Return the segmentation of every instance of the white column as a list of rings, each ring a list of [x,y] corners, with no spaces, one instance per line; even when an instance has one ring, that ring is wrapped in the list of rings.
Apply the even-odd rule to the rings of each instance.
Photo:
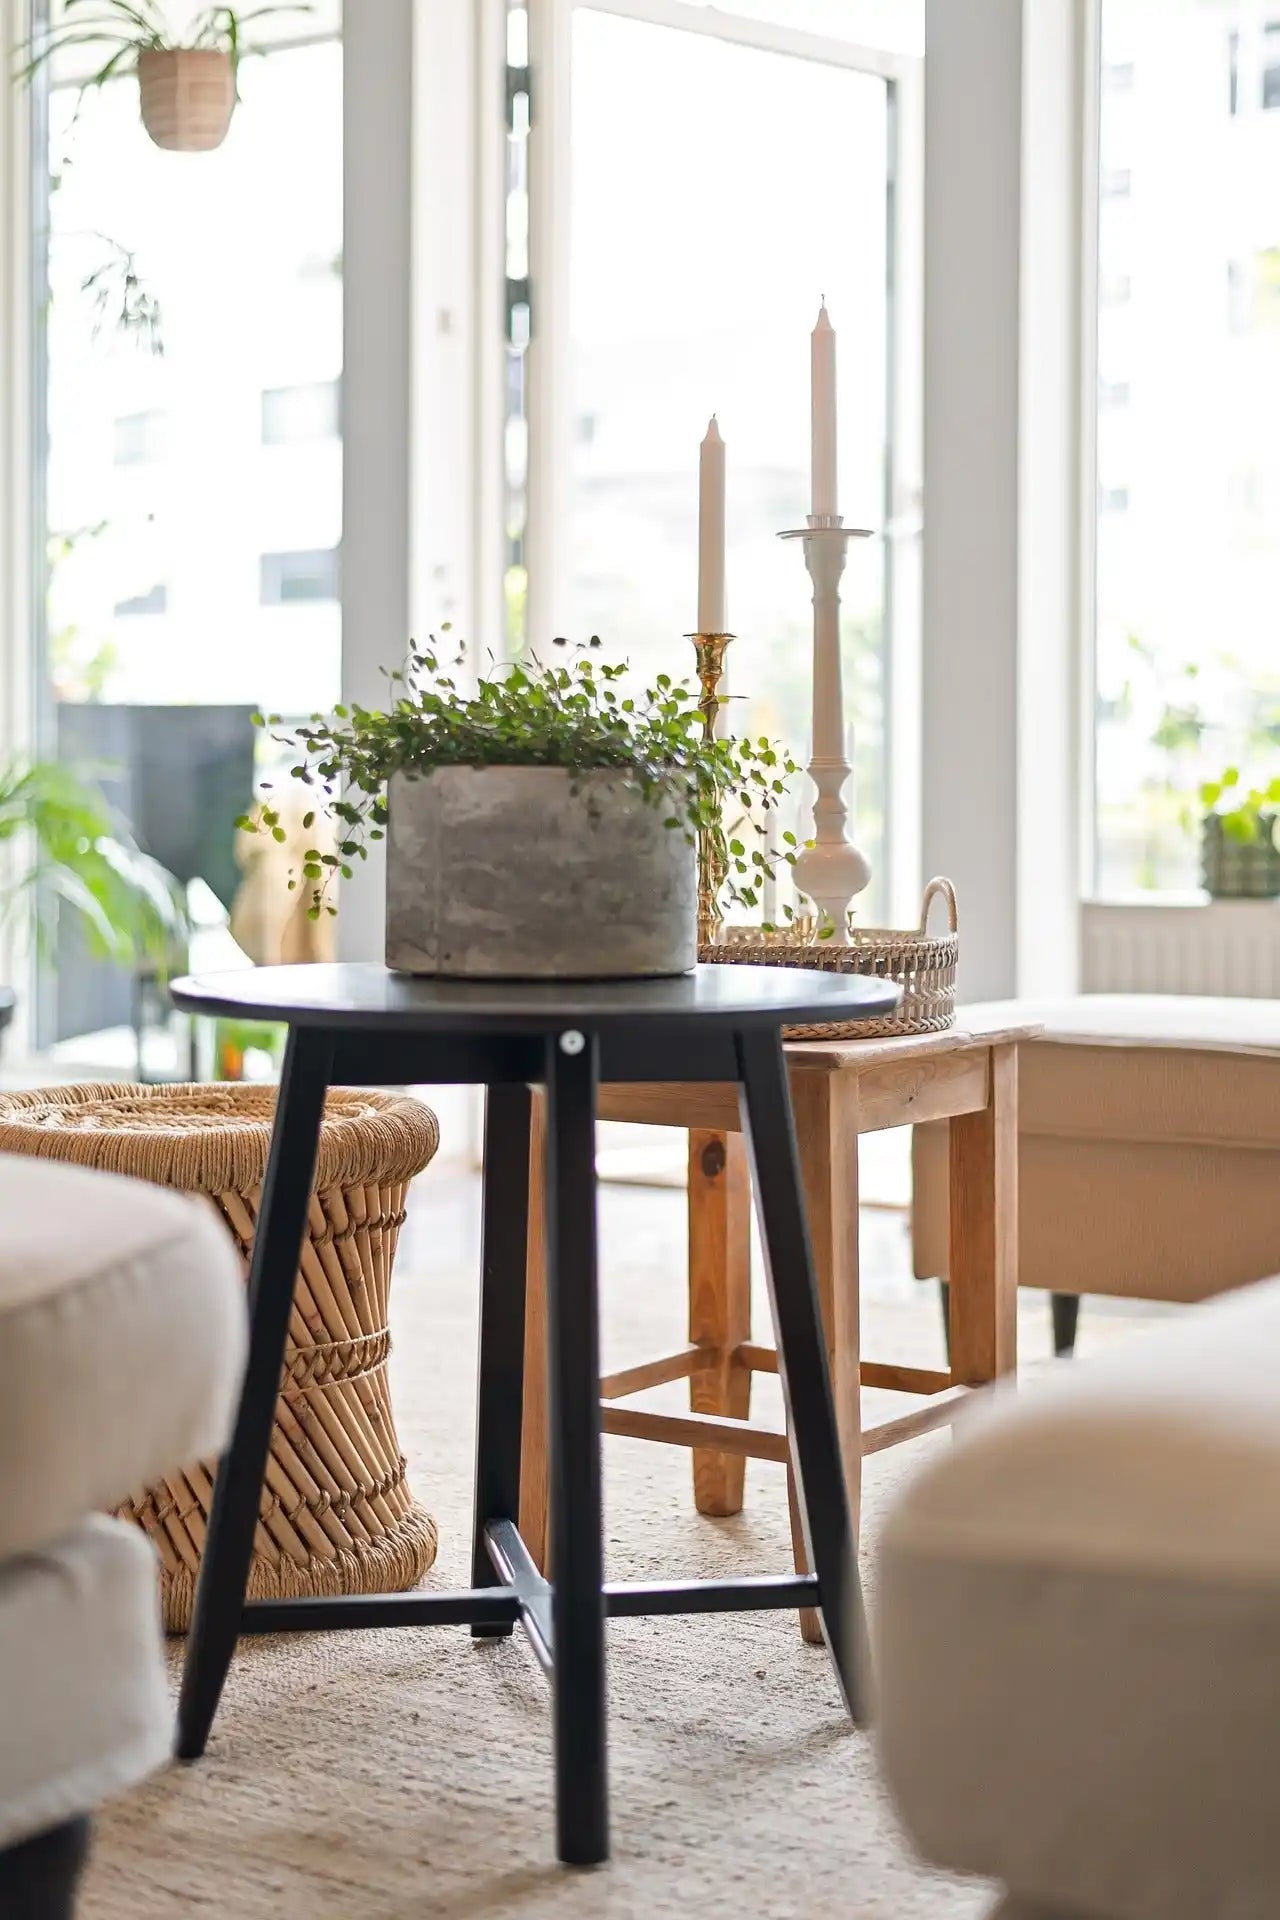
[[[481,16],[491,20],[494,8],[478,8],[472,0],[413,0],[415,53],[412,197],[413,314],[412,379],[413,514],[410,547],[410,619],[412,633],[421,639],[447,619],[468,642],[492,645],[492,608],[477,613],[478,504],[482,496],[477,415],[481,358],[488,382],[501,394],[501,367],[492,368],[495,349],[500,349],[501,266],[486,259],[487,279],[479,272],[482,191],[440,193],[439,182],[458,173],[461,155],[475,154],[477,173],[490,159],[490,141],[500,137],[501,53],[487,48],[486,101],[478,83]],[[486,164],[482,183],[497,222],[502,220],[502,188]],[[500,505],[483,496],[497,530],[502,526]],[[489,121],[479,123],[485,105]]]
[[[342,568],[342,699],[378,706],[386,695],[380,667],[397,665],[410,635],[412,316],[413,0],[362,0],[344,11],[344,466]],[[345,886],[337,925],[339,952],[344,959],[378,959],[382,953],[383,869],[376,847]]]
[[[957,884],[961,909],[961,994],[966,1000],[1072,987],[1078,926],[1075,857],[1078,621],[1074,566],[1078,549],[1079,383],[1075,176],[1079,40],[1075,23],[1087,0],[1038,0],[1024,12],[1022,0],[928,0],[925,96],[925,318],[922,681],[922,861],[924,872],[946,872]]]
[[[1096,186],[1096,86],[1088,74],[1096,64],[1097,0],[1035,0],[1024,22],[1021,453],[1020,457],[1018,911],[1016,982],[1025,996],[1076,992],[1080,979],[1084,799],[1092,784],[1093,694],[1086,636],[1092,626],[1095,360],[1090,342],[1096,323],[1096,256],[1089,213]]]
[[[956,884],[962,912],[962,994],[968,999],[1009,994],[1015,986],[1017,751],[1017,565],[1021,90],[1021,0],[931,0],[927,11],[925,92],[924,537],[922,571],[922,848],[924,873],[946,873]]]
[[[529,54],[533,91],[529,154],[529,267],[532,302],[532,333],[527,355],[529,457],[526,553],[528,572],[527,633],[532,646],[543,653],[568,624],[566,538],[569,519],[571,354],[568,336],[570,219],[570,115],[572,8],[562,0],[528,0]]]

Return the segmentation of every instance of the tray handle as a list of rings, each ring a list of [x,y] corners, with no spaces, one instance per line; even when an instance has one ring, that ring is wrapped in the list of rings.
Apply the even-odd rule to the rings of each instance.
[[[953,934],[958,933],[958,904],[955,889],[951,881],[945,877],[937,876],[929,880],[924,890],[921,911],[920,932],[927,933],[930,909],[935,899],[940,897],[946,901],[949,915],[949,931]]]

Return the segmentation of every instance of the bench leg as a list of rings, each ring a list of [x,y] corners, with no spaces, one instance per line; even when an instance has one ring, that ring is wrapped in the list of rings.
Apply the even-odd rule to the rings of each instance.
[[[956,1384],[980,1385],[1016,1371],[1017,1347],[1018,1222],[1017,1211],[1017,1050],[1012,1045],[992,1048],[989,1101],[985,1109],[950,1120],[950,1246],[949,1250],[951,1369]]]
[[[1051,1305],[1054,1353],[1056,1357],[1068,1357],[1074,1354],[1077,1341],[1080,1310],[1080,1295],[1056,1293],[1051,1294]]]
[[[708,1365],[690,1377],[690,1402],[693,1412],[743,1419],[750,1415],[751,1373],[734,1351],[751,1337],[750,1228],[751,1195],[745,1142],[740,1134],[691,1129],[688,1138],[688,1270],[690,1343],[708,1348]],[[739,1513],[743,1504],[746,1457],[694,1448],[692,1456],[695,1506],[701,1514],[722,1517]]]
[[[76,1819],[0,1851],[0,1912],[9,1920],[73,1920],[76,1907],[76,1894],[88,1854],[90,1833],[88,1817]]]
[[[842,1459],[856,1546],[860,1516],[862,1449],[860,1391],[858,1119],[857,1081],[855,1075],[802,1070],[791,1075],[791,1096],[821,1313],[824,1327]],[[789,1500],[796,1571],[808,1572],[793,1477],[789,1467]],[[824,1643],[818,1613],[806,1609],[800,1616],[803,1636],[811,1645]]]

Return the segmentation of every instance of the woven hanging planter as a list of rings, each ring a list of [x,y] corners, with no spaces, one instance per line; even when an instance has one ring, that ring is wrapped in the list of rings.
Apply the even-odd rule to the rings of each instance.
[[[934,878],[925,887],[919,930],[851,928],[847,944],[818,940],[764,940],[744,928],[744,938],[701,948],[701,962],[803,967],[897,981],[903,987],[903,998],[893,1013],[871,1020],[792,1026],[784,1029],[784,1037],[793,1040],[871,1039],[942,1031],[954,1025],[958,937],[958,910],[954,887],[946,878]],[[927,931],[931,905],[939,897],[948,907],[949,930],[941,935]]]
[[[139,53],[137,66],[143,124],[154,144],[167,151],[202,152],[218,148],[226,138],[237,97],[235,65],[228,51],[214,48],[147,49]]]
[[[389,1283],[408,1184],[437,1151],[439,1126],[430,1109],[404,1096],[341,1089],[328,1096],[265,1479],[248,1590],[252,1600],[402,1591],[415,1585],[436,1558],[436,1522],[411,1498],[395,1428],[387,1378]],[[206,1196],[218,1210],[248,1264],[274,1114],[275,1089],[246,1086],[81,1085],[0,1096],[0,1151],[74,1162]],[[160,1553],[165,1630],[181,1633],[189,1623],[217,1463],[206,1461],[176,1469],[118,1510],[146,1530]]]

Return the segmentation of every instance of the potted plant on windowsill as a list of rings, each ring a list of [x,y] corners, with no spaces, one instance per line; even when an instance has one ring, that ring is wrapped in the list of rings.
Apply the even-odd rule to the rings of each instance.
[[[1202,784],[1200,797],[1205,810],[1202,826],[1202,869],[1204,886],[1213,898],[1275,898],[1280,892],[1280,777],[1251,787],[1245,784],[1238,768],[1229,766],[1219,779]]]
[[[59,912],[71,913],[82,926],[92,953],[122,965],[149,964],[166,973],[181,954],[186,934],[186,911],[178,884],[160,864],[143,852],[113,817],[99,791],[62,765],[12,759],[0,763],[0,931],[6,931],[21,911],[26,912],[37,953],[48,957],[53,951]],[[9,1023],[16,1000],[12,990],[0,985],[0,1030]]]
[[[170,35],[161,0],[66,0],[60,18],[34,35],[27,48],[28,59],[17,77],[26,82],[55,55],[83,47],[106,52],[101,64],[84,84],[97,88],[131,67],[138,73],[142,121],[154,144],[169,151],[198,152],[216,149],[225,139],[238,97],[239,64],[249,52],[263,49],[246,47],[243,29],[271,14],[312,12],[311,3],[261,5],[243,13],[230,5],[211,5],[198,14],[180,43]]]
[[[388,841],[386,960],[398,972],[493,978],[629,978],[685,973],[696,960],[696,841],[702,831],[718,832],[726,804],[764,826],[795,764],[766,740],[705,739],[694,692],[662,675],[643,692],[627,692],[624,666],[602,662],[595,638],[548,666],[534,659],[490,672],[469,692],[452,677],[465,664],[460,654],[445,671],[434,648],[411,653],[405,672],[390,675],[393,697],[385,712],[339,708],[331,721],[317,716],[287,741],[295,757],[291,773],[315,791],[316,812],[331,814],[339,829],[336,851],[309,850],[294,884],[311,888],[310,913],[334,911],[327,892],[378,839]],[[793,859],[794,837],[784,834],[782,851],[729,838],[725,844],[729,897],[754,906],[760,878],[779,860]],[[243,828],[285,835],[270,800]]]

